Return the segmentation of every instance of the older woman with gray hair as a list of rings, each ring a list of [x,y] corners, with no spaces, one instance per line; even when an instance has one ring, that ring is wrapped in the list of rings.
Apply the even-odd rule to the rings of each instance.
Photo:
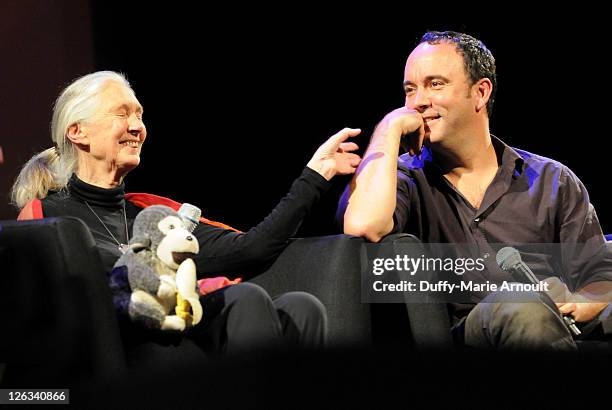
[[[140,156],[147,134],[143,118],[143,108],[125,77],[112,71],[100,71],[81,77],[68,86],[59,96],[54,107],[51,130],[54,146],[36,155],[25,164],[13,187],[12,200],[21,211],[19,219],[64,216],[74,216],[83,220],[90,229],[95,239],[106,269],[110,271],[121,253],[122,244],[128,244],[135,215],[144,207],[153,203],[169,204],[171,200],[152,195],[136,198],[124,192],[124,177],[140,163]],[[283,249],[313,205],[327,189],[333,175],[354,173],[361,159],[354,152],[357,144],[345,141],[361,131],[345,128],[321,145],[292,186],[289,193],[261,223],[244,233],[221,224],[210,222],[199,224],[193,232],[199,241],[200,251],[195,259],[198,274],[206,277],[229,276],[228,285],[200,297],[206,317],[197,330],[199,343],[208,352],[235,352],[258,347],[283,344],[314,348],[322,346],[325,338],[325,309],[313,295],[301,292],[291,292],[272,299],[263,289],[254,284],[234,281],[239,275],[244,280],[259,265],[277,256]]]

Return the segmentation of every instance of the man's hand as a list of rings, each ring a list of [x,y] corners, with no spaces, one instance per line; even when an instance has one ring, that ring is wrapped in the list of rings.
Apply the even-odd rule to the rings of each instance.
[[[421,114],[415,110],[409,109],[405,107],[401,107],[387,114],[381,123],[391,130],[397,130],[404,139],[403,146],[407,148],[408,152],[413,156],[421,153],[425,135],[424,123]]]
[[[593,319],[608,306],[608,302],[594,302],[581,294],[582,293],[572,293],[566,303],[558,303],[556,304],[562,314],[570,315],[578,322],[587,322]]]
[[[612,282],[608,281],[597,281],[588,284],[577,292],[571,294],[566,303],[558,303],[557,305],[560,311],[565,314],[571,314],[577,322],[585,322],[593,319],[607,307],[612,297]]]
[[[565,284],[556,277],[551,277],[543,280],[549,284],[547,294],[552,298],[561,313],[565,315],[570,315],[578,322],[587,322],[595,318],[601,311],[607,307],[608,302],[595,302],[579,292],[575,293],[571,293]]]
[[[343,142],[349,138],[357,135],[362,131],[359,129],[344,128],[344,129],[335,134],[319,147],[307,165],[308,167],[322,175],[325,179],[329,180],[338,174],[343,175],[354,173],[361,160],[360,156],[351,152],[358,149],[357,143],[349,142]]]
[[[568,303],[558,303],[557,306],[561,313],[570,315],[578,322],[587,322],[593,319],[607,307],[608,303],[575,302],[574,302]]]

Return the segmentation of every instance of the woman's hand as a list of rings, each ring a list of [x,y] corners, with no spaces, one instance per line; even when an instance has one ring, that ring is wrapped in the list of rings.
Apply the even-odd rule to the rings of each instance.
[[[358,149],[357,143],[349,142],[343,142],[349,138],[357,135],[362,131],[359,129],[345,128],[332,136],[324,143],[319,147],[307,165],[307,166],[321,175],[327,180],[331,180],[335,175],[340,174],[340,175],[353,174],[361,161],[361,157],[351,152]]]

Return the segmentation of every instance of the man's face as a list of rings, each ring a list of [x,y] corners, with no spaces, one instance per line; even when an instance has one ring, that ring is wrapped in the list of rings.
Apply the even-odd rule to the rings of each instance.
[[[142,119],[143,108],[131,91],[122,84],[115,82],[108,82],[103,88],[100,98],[101,103],[96,114],[89,120],[82,124],[83,132],[88,136],[89,144],[89,156],[96,161],[102,161],[106,163],[109,169],[117,169],[124,175],[139,164],[142,145],[146,137],[146,129]]]
[[[423,116],[426,134],[425,139],[432,143],[441,142],[448,138],[461,133],[468,127],[475,114],[475,97],[464,67],[463,58],[456,50],[455,45],[446,43],[431,45],[427,43],[421,43],[409,56],[406,64],[404,76],[404,87],[406,95],[405,107],[418,111]]]

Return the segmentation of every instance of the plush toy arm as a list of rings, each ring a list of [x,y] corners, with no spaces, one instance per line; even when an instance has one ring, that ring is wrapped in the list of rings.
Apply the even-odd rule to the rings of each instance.
[[[160,299],[165,300],[175,299],[177,293],[177,289],[175,281],[171,276],[167,275],[160,275],[160,285],[157,291],[157,295]]]
[[[154,295],[158,292],[161,282],[159,275],[156,271],[141,260],[140,261],[142,253],[136,255],[128,251],[124,260],[128,268],[128,277],[130,286],[132,290],[140,289]]]

